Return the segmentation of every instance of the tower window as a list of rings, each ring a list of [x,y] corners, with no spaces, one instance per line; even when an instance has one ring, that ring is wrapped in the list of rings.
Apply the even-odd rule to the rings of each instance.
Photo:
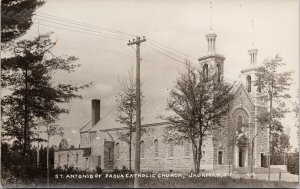
[[[203,70],[204,78],[207,79],[208,79],[208,65],[206,64],[203,65]]]
[[[247,84],[247,91],[250,92],[251,92],[251,76],[248,75],[246,78]]]
[[[257,91],[260,92],[261,92],[261,80],[262,79],[258,78],[258,86]]]

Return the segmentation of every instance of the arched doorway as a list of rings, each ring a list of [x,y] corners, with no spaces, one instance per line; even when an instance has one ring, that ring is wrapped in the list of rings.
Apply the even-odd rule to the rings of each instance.
[[[233,144],[233,148],[234,148],[233,152],[234,160],[234,166],[237,167],[248,167],[249,163],[248,164],[249,158],[248,160],[249,148],[248,144],[249,140],[247,134],[249,119],[248,113],[243,109],[241,108],[237,108],[232,114],[232,119],[234,124],[232,128],[233,130],[232,134],[234,134],[235,141]]]

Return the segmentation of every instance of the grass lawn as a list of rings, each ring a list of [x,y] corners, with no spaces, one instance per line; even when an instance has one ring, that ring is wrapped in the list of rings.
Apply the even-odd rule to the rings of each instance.
[[[185,178],[181,177],[173,178],[159,178],[155,177],[153,178],[141,178],[141,187],[146,188],[299,188],[299,184],[295,182],[283,182],[273,181],[257,180],[241,179],[226,177],[199,177]],[[71,188],[133,188],[133,178],[104,178],[104,173],[103,176],[99,178],[79,178],[58,178],[53,175],[50,179],[50,187]],[[12,188],[21,187],[29,187],[33,188],[38,187],[46,188],[46,179],[42,177],[38,177],[40,178],[35,178],[30,181],[26,183],[19,182],[15,183],[12,179],[11,182],[5,184],[2,179],[2,187],[14,187]]]
[[[277,188],[299,188],[299,184],[290,182],[267,181],[257,180],[242,179],[228,178],[219,178],[208,177],[204,178],[141,178],[141,187],[148,188],[227,188]],[[92,179],[51,179],[51,187],[55,187],[90,188],[102,188],[106,187],[113,188],[133,188],[133,179],[124,179],[118,178],[114,179],[110,178],[94,178]],[[45,187],[45,184],[46,180],[44,180],[38,184],[32,185],[32,187]]]

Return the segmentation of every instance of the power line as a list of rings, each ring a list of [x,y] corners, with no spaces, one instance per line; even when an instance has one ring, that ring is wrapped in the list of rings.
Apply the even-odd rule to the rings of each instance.
[[[34,18],[34,19],[42,21],[47,22],[54,24],[62,25],[67,27],[71,27],[77,29],[79,29],[87,31],[99,33],[112,36],[117,37],[123,38],[127,40],[130,38],[126,38],[123,36],[114,34],[106,33],[94,30],[86,29],[87,28],[82,28],[70,25],[63,24],[56,22],[54,22],[50,21],[37,18]]]
[[[183,60],[185,60],[185,58],[182,58],[182,57],[167,50],[166,50],[159,46],[151,42],[147,42],[151,44],[148,46],[152,46],[151,45],[159,48],[160,49],[161,49],[172,55],[173,55]]]
[[[81,22],[74,20],[57,16],[41,12],[37,11],[35,11],[35,16],[39,16],[42,17],[59,21],[65,22],[77,25],[80,25],[86,27],[92,27],[109,32],[110,32],[123,35],[132,36],[137,36],[133,34],[132,34],[117,30],[110,29],[108,28],[102,27],[95,25],[82,22]],[[18,9],[22,11],[25,9],[16,5],[14,5],[14,8]]]
[[[186,63],[173,57],[159,50],[153,48],[145,44],[141,47],[143,47],[146,48],[152,51],[165,56],[170,58],[182,64],[184,64]]]
[[[39,23],[41,25],[49,27],[56,28],[69,31],[80,33],[91,35],[104,37],[108,38],[115,39],[123,41],[125,41],[125,40],[124,38],[120,38],[108,36],[97,34],[85,32],[76,30],[73,30],[61,27],[55,26],[44,24]],[[38,23],[33,23],[33,24],[37,24]]]
[[[152,39],[150,39],[148,38],[149,43],[151,40],[152,42],[157,44],[158,45],[163,46],[161,47],[167,48],[171,50],[186,56],[191,58],[197,60],[197,59],[185,53],[170,47],[164,44],[158,42]]]

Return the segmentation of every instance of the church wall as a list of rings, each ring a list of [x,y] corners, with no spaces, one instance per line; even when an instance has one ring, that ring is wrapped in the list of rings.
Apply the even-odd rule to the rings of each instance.
[[[81,132],[80,135],[80,148],[83,148],[90,147],[90,136],[88,132]]]
[[[269,140],[268,129],[266,128],[258,134],[257,139],[257,151],[256,158],[257,162],[256,160],[256,165],[257,167],[261,167],[261,153],[264,153],[262,154],[267,155],[268,153]],[[263,109],[262,107],[258,107],[259,110],[257,111],[264,111],[261,109]]]
[[[143,132],[141,139],[141,141],[144,141],[144,157],[141,157],[141,171],[169,171],[171,170],[190,171],[194,169],[192,154],[192,147],[190,143],[190,156],[185,157],[184,152],[184,146],[183,142],[175,143],[174,148],[174,157],[168,157],[168,152],[169,146],[163,135],[164,130],[166,126],[160,125],[162,126],[154,126],[145,128],[147,132]],[[114,137],[114,168],[120,169],[124,166],[129,169],[129,147],[127,143],[120,140],[121,133],[125,133],[125,130],[118,130],[116,131],[109,131],[110,136]],[[201,162],[201,169],[212,169],[213,154],[212,145],[212,139],[208,138],[204,143],[203,151],[205,151],[205,158]],[[134,170],[135,148],[135,137],[133,133],[132,142],[132,161],[131,166]],[[154,146],[154,140],[158,139],[158,157],[155,157]],[[119,146],[119,158],[117,154],[116,144],[120,145]]]
[[[64,168],[65,166],[66,165],[70,167],[74,167],[75,169],[84,170],[93,170],[94,168],[93,159],[89,157],[85,157],[84,154],[86,149],[82,148],[83,149],[69,149],[65,150],[55,151],[54,156],[54,167],[57,168],[59,167]],[[78,161],[76,161],[76,155],[78,155]],[[69,156],[69,162],[67,157],[67,156]],[[60,159],[59,157],[60,155]]]
[[[245,133],[248,138],[253,138],[255,131],[255,127],[253,123],[254,119],[254,107],[252,103],[248,97],[245,90],[241,87],[234,93],[234,98],[231,104],[231,109],[228,114],[229,116],[224,117],[221,122],[222,128],[213,131],[214,141],[214,159],[213,163],[214,167],[214,170],[225,171],[229,170],[229,164],[233,166],[237,164],[235,156],[236,152],[234,148],[235,147],[234,135],[236,131],[236,122],[237,114],[242,114],[247,115],[246,117],[250,119],[246,121],[250,123],[246,129],[245,127]],[[246,165],[250,167],[251,153],[251,145],[249,144],[247,148],[248,149],[247,154],[247,161]],[[220,165],[218,161],[219,151],[222,151],[223,163]]]

